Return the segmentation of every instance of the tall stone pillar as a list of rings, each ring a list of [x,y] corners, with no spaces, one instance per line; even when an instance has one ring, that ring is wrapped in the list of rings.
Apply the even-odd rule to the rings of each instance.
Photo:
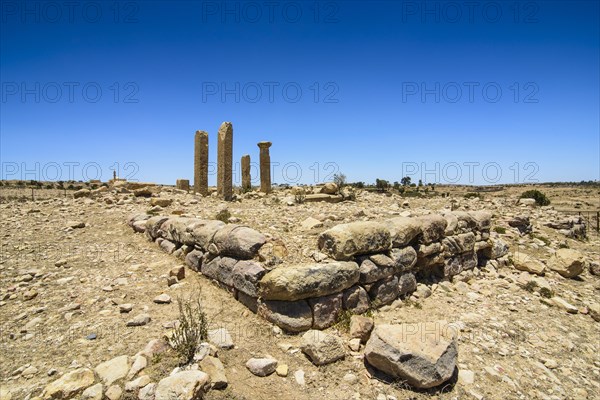
[[[271,170],[269,149],[272,144],[271,142],[260,142],[257,144],[260,149],[260,180],[261,182],[260,187],[260,191],[266,193],[271,193]]]
[[[250,157],[249,155],[245,155],[241,157],[241,163],[242,185],[242,192],[246,192],[251,190],[251,186],[250,163]]]
[[[231,122],[223,122],[220,127],[218,133],[218,137],[217,184],[217,189],[218,195],[227,201],[231,200],[233,195],[232,186],[232,180],[233,154],[232,150],[233,144],[233,128]]]
[[[199,193],[204,196],[208,195],[208,133],[204,131],[196,131],[194,143],[195,143],[194,158],[194,193]]]

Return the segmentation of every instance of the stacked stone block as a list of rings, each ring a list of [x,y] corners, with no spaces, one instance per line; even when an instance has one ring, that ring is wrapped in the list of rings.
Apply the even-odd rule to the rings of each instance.
[[[325,262],[293,265],[281,265],[272,270],[260,261],[259,252],[267,240],[264,235],[248,227],[224,223],[220,221],[191,218],[136,215],[130,218],[129,223],[136,232],[143,232],[163,249],[184,259],[189,267],[219,282],[249,309],[289,332],[300,332],[310,329],[324,329],[335,324],[344,310],[359,314],[373,308],[388,304],[415,291],[418,281],[448,279],[487,260],[500,258],[508,254],[508,247],[503,241],[490,239],[491,214],[484,211],[471,212],[453,212],[440,215],[434,214],[411,218],[400,217],[380,222],[357,222],[338,225],[322,233],[318,238],[318,249],[330,258]]]

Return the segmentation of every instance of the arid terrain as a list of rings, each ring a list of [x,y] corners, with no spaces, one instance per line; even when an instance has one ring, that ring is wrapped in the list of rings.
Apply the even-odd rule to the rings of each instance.
[[[164,338],[179,317],[177,299],[199,294],[211,328],[227,328],[235,347],[217,349],[228,383],[225,389],[211,389],[204,397],[208,399],[590,399],[600,398],[600,327],[598,312],[600,289],[600,237],[595,230],[596,219],[587,220],[587,239],[571,238],[546,224],[566,219],[566,210],[594,217],[600,208],[599,186],[510,186],[498,191],[481,193],[481,197],[464,198],[470,187],[436,187],[434,191],[448,196],[404,197],[397,193],[380,193],[355,189],[355,201],[297,203],[290,189],[277,189],[269,195],[248,192],[232,203],[164,187],[154,197],[174,200],[159,212],[164,215],[177,214],[212,219],[226,207],[231,216],[228,221],[246,225],[282,241],[287,249],[282,265],[314,261],[318,234],[340,223],[376,220],[393,216],[414,216],[451,210],[488,210],[493,214],[492,235],[509,243],[511,255],[523,251],[545,264],[559,247],[578,250],[587,263],[583,272],[574,278],[566,278],[547,268],[543,277],[508,266],[492,264],[456,275],[452,281],[432,283],[418,292],[431,294],[400,300],[371,312],[376,324],[446,320],[458,329],[458,377],[442,387],[426,391],[412,389],[403,382],[385,382],[365,367],[362,350],[348,352],[343,360],[317,367],[300,351],[301,335],[289,335],[247,309],[207,277],[186,267],[185,279],[168,287],[169,270],[186,264],[127,226],[128,215],[150,211],[150,198],[138,197],[125,190],[107,190],[90,197],[73,199],[73,191],[38,190],[38,200],[18,199],[29,192],[4,186],[0,190],[1,245],[0,274],[0,400],[42,398],[45,387],[66,373],[81,368],[93,369],[99,364],[123,355],[134,357],[152,340]],[[168,351],[148,358],[148,366],[138,374],[148,376],[150,382],[159,382],[178,366],[176,357]],[[245,367],[249,358],[270,356],[290,370],[259,378]],[[520,194],[527,189],[540,189],[552,202],[544,207],[517,203]],[[519,216],[529,216],[533,230],[523,234],[508,222]],[[326,330],[347,343],[351,338],[343,322]],[[148,314],[152,320],[143,326],[127,326],[127,322],[141,314]],[[118,393],[116,389],[105,398],[138,399],[134,391]],[[154,301],[163,293],[173,301],[160,304]],[[120,379],[116,385],[124,388],[128,379]],[[550,295],[538,288],[549,288]]]

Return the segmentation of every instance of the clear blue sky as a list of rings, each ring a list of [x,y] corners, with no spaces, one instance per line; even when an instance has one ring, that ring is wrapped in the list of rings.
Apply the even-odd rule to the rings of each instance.
[[[209,131],[210,161],[216,163],[216,134],[223,120],[234,123],[234,161],[246,154],[258,162],[258,141],[273,141],[274,183],[315,183],[340,170],[351,181],[400,180],[403,175],[438,183],[499,183],[598,180],[600,173],[599,78],[600,14],[599,1],[452,1],[304,1],[128,1],[21,2],[1,1],[1,155],[3,179],[109,179],[118,164],[120,175],[139,180],[173,184],[177,178],[193,178],[193,139],[196,129]]]

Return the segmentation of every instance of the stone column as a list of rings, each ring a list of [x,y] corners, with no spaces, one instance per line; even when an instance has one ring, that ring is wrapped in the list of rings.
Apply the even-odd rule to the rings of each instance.
[[[271,142],[260,142],[257,144],[260,149],[260,191],[266,193],[271,193],[271,170],[269,149],[272,144]]]
[[[233,133],[233,128],[231,122],[223,122],[219,128],[218,135],[217,186],[218,195],[227,201],[231,200],[233,195],[232,188],[232,173],[233,161],[232,157]]]
[[[190,191],[189,190],[190,186],[189,184],[189,180],[185,179],[177,179],[176,182],[176,188],[180,190]]]
[[[251,190],[251,186],[250,163],[250,157],[249,155],[245,155],[241,157],[241,163],[242,185],[242,192],[246,192]]]
[[[204,131],[196,131],[194,143],[195,143],[194,158],[194,193],[199,193],[204,196],[208,195],[208,133]]]

